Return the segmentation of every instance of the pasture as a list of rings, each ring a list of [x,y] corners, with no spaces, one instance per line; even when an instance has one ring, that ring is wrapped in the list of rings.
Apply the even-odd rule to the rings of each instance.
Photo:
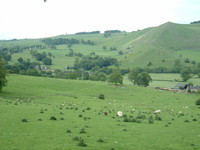
[[[199,97],[199,95],[186,94],[182,93],[156,90],[152,88],[144,88],[131,85],[117,86],[103,82],[98,82],[74,80],[66,80],[16,75],[10,75],[8,78],[8,84],[0,95],[0,150],[7,150],[75,150],[83,149],[92,150],[131,150],[135,149],[142,150],[183,150],[200,149],[200,132],[199,128],[200,124],[200,107],[196,106],[195,102]],[[123,118],[116,115],[118,111],[123,111]],[[98,99],[99,94],[103,94],[106,99]],[[161,114],[154,114],[154,110],[161,110]]]

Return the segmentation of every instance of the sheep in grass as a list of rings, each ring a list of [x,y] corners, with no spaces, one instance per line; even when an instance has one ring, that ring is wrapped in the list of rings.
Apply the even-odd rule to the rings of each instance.
[[[154,114],[160,114],[161,112],[161,110],[158,110],[154,111]]]
[[[123,115],[124,114],[120,111],[118,111],[117,114],[118,117],[122,117]]]

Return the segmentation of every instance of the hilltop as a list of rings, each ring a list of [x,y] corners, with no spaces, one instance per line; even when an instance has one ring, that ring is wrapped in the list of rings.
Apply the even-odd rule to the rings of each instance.
[[[168,22],[157,27],[152,27],[145,29],[132,32],[124,32],[116,30],[110,30],[112,31],[116,31],[118,32],[104,33],[96,32],[76,34],[72,35],[63,35],[42,39],[28,39],[18,40],[0,41],[0,48],[16,49],[20,50],[12,53],[12,58],[10,61],[11,64],[16,63],[18,58],[22,57],[25,59],[29,58],[29,59],[34,61],[34,58],[30,54],[31,50],[35,49],[41,52],[51,52],[54,57],[52,57],[52,64],[51,68],[64,70],[67,66],[72,67],[74,64],[75,59],[81,55],[92,55],[109,56],[117,59],[119,62],[121,68],[144,67],[154,68],[155,67],[170,67],[174,65],[174,61],[178,59],[182,61],[188,58],[192,61],[199,61],[200,57],[200,24],[179,24]],[[51,44],[45,43],[45,39],[74,39],[79,41],[75,44],[58,43],[53,45],[54,47],[51,46]],[[72,51],[74,55],[68,55]]]

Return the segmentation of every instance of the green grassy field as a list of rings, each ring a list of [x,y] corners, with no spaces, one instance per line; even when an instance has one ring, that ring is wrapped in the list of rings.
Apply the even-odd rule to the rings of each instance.
[[[131,150],[135,149],[142,150],[183,150],[200,149],[200,132],[199,128],[200,122],[200,118],[199,107],[195,106],[195,102],[199,97],[199,95],[192,95],[188,94],[164,91],[159,91],[152,88],[146,88],[129,85],[119,86],[115,86],[106,82],[99,82],[72,80],[66,80],[14,75],[10,75],[8,79],[8,84],[0,95],[0,149],[3,150],[64,150],[81,149],[94,150]],[[123,111],[124,117],[120,118],[116,116],[117,111]],[[99,94],[105,94],[105,99],[101,101],[98,97]],[[160,114],[156,115],[152,112],[156,110],[161,110]],[[149,116],[153,117],[153,123],[149,123]],[[159,78],[155,74],[154,78]],[[105,111],[109,115],[104,115]]]

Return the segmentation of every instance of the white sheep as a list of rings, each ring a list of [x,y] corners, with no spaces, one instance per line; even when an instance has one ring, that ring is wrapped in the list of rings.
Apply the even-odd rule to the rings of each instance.
[[[122,117],[123,115],[124,114],[120,111],[118,111],[117,114],[117,116]]]
[[[161,113],[161,110],[158,110],[154,111],[154,114],[158,114]]]

